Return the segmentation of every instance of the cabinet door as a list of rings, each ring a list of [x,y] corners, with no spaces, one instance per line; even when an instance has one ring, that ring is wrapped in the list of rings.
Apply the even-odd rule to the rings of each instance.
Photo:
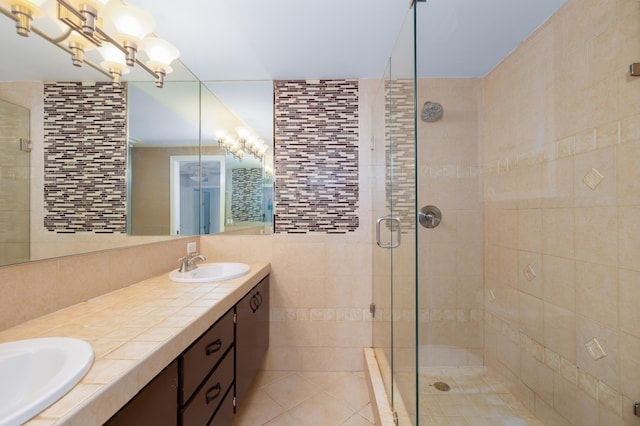
[[[178,372],[177,361],[174,361],[160,373],[147,385],[126,405],[108,421],[104,425],[113,426],[149,425],[160,426],[176,426],[178,418],[177,390],[178,384]]]
[[[241,403],[257,371],[269,345],[269,277],[267,276],[242,299],[236,306],[237,319],[236,330],[236,407]]]

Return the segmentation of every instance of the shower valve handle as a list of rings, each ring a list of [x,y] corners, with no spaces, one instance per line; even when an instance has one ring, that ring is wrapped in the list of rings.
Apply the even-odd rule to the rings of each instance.
[[[418,214],[418,219],[420,224],[424,227],[431,229],[437,227],[440,223],[442,219],[442,215],[440,210],[436,206],[428,205],[421,208]]]

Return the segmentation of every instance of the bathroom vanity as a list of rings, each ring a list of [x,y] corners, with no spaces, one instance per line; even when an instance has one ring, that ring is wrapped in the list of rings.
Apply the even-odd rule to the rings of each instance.
[[[210,283],[179,283],[170,281],[167,274],[149,279],[0,332],[0,342],[38,337],[57,336],[77,337],[89,342],[94,350],[94,364],[80,383],[63,397],[26,424],[93,425],[125,425],[138,424],[171,425],[230,424],[236,406],[240,404],[269,345],[269,263],[252,263],[249,274],[230,280]]]
[[[269,344],[269,277],[267,276],[216,322],[106,423],[110,426],[126,426],[135,424],[172,425],[229,425],[235,410],[245,394],[265,354]]]

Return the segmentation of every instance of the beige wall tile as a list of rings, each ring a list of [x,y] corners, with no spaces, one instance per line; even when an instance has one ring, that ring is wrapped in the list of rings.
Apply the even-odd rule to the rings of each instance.
[[[519,302],[519,308],[520,326],[527,335],[538,342],[544,342],[544,325],[543,302],[537,298],[524,293],[520,293]]]
[[[543,299],[543,280],[544,278],[542,260],[542,254],[521,251],[518,254],[518,289],[523,292],[533,296],[539,299]]]
[[[585,317],[593,320],[604,326],[617,329],[618,325],[618,288],[617,269],[613,267],[589,263],[576,262],[576,313]]]
[[[518,211],[518,248],[522,250],[541,253],[542,249],[543,234],[540,232],[543,228],[542,215],[541,209],[527,209]]]
[[[618,251],[619,267],[639,271],[640,269],[640,262],[638,262],[640,254],[640,223],[640,206],[618,207],[619,218],[618,239]]]
[[[544,302],[544,345],[549,348],[553,352],[574,363],[576,362],[576,331],[575,314],[571,311],[550,303]]]
[[[640,352],[640,338],[631,335],[624,332],[620,334],[620,368],[625,373],[621,375],[620,389],[625,396],[635,401],[640,400],[640,357],[637,356]]]
[[[599,207],[599,215],[593,215],[593,208],[575,208],[575,243],[576,259],[583,261],[609,265],[615,265],[617,262],[617,242],[618,228],[617,207]]]
[[[640,338],[640,331],[638,325],[640,322],[640,292],[640,272],[619,269],[619,289],[620,311],[620,329],[625,332]]]
[[[640,141],[625,144],[617,147],[617,167],[618,189],[618,201],[619,205],[636,205],[640,203],[640,169],[638,166],[638,160],[640,157]]]
[[[575,261],[559,257],[551,256],[543,256],[544,297],[545,301],[562,307],[571,311],[575,311]]]
[[[619,333],[615,330],[601,326],[599,324],[581,316],[577,316],[576,322],[577,326],[576,341],[577,339],[577,365],[580,369],[584,369],[590,374],[614,388],[618,388],[620,379],[619,381],[618,369],[620,365],[619,338]],[[595,337],[606,354],[606,356],[598,360],[594,360],[590,355],[584,344],[593,339]]]
[[[545,209],[542,214],[542,228],[543,244],[542,252],[545,254],[569,258],[573,258],[575,254],[574,241],[574,213],[573,209],[565,208],[560,209]]]
[[[588,152],[575,156],[574,163],[574,177],[575,205],[580,207],[593,206],[609,206],[616,205],[617,193],[617,185],[615,155],[615,147],[606,148]],[[602,177],[600,183],[593,189],[584,182],[585,176],[594,168]]]

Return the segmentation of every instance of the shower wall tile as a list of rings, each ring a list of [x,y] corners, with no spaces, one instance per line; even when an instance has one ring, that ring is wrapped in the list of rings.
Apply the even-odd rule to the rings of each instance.
[[[611,328],[618,328],[618,282],[617,269],[614,267],[590,263],[576,262],[576,314],[580,315],[598,322],[598,323]]]
[[[523,250],[540,253],[542,250],[542,213],[541,209],[524,209],[518,211],[518,249]]]
[[[640,330],[638,326],[640,323],[640,309],[637,308],[640,306],[640,273],[636,271],[631,271],[619,269],[619,289],[620,311],[620,330],[640,338]]]
[[[543,327],[544,335],[543,342],[546,347],[548,347],[553,354],[557,354],[570,361],[575,363],[576,359],[576,329],[575,316],[574,312],[552,303],[544,302],[544,322]]]
[[[620,205],[640,205],[640,143],[636,142],[620,145],[617,149],[617,163],[618,193]],[[640,125],[637,126],[640,130]]]
[[[640,79],[628,77],[628,65],[640,49],[640,4],[629,0],[571,0],[483,79],[481,154],[483,161],[485,300],[486,305],[485,336],[498,332],[496,341],[485,340],[485,362],[509,373],[504,375],[514,389],[528,388],[536,397],[536,414],[551,424],[592,425],[639,424],[631,414],[630,402],[640,397],[628,371],[638,367],[633,359],[638,353],[635,309],[639,250],[640,187],[637,160],[640,155]],[[525,337],[518,347],[526,353],[529,346],[543,346],[546,366],[561,365],[554,373],[551,400],[546,386],[542,387],[524,366],[517,372],[512,358],[514,350],[503,342],[514,327],[522,326]],[[584,345],[595,337],[607,355],[595,362]],[[529,282],[522,272],[530,264],[536,277]],[[517,274],[517,287],[512,286],[514,270]],[[527,390],[518,395],[529,402]],[[537,325],[542,317],[542,337]],[[540,288],[529,287],[539,279]],[[539,229],[537,236],[527,224]],[[535,309],[542,302],[543,310]]]
[[[542,239],[543,253],[566,258],[571,258],[575,256],[574,239],[574,210],[570,208],[549,208],[544,210],[542,217],[541,235]]]
[[[575,261],[571,259],[547,255],[543,255],[543,292],[545,301],[562,307],[571,311],[575,311]]]
[[[435,205],[442,211],[443,219],[436,229],[418,228],[419,307],[429,309],[428,320],[421,322],[419,339],[421,366],[453,365],[475,365],[483,360],[479,356],[483,343],[482,310],[484,294],[482,287],[483,268],[482,253],[484,239],[481,177],[479,157],[479,115],[482,95],[480,79],[453,79],[425,78],[419,80],[417,101],[419,109],[428,101],[441,103],[444,110],[442,119],[435,122],[418,121],[418,138],[417,153],[413,148],[405,150],[404,164],[412,165],[414,152],[417,158],[418,180],[418,206]],[[400,105],[406,107],[405,116],[410,117],[413,104],[409,81],[403,93],[395,93],[395,98],[403,95]],[[408,136],[398,144],[411,143],[414,135],[409,129],[412,122],[398,122],[393,131]],[[416,222],[412,205],[407,205],[407,210],[401,210],[407,221]],[[503,226],[496,220],[491,223],[498,227]],[[516,215],[514,225],[517,229],[518,224]],[[394,101],[394,111],[398,109]],[[408,128],[402,133],[403,126]],[[410,180],[404,183],[414,184]]]

